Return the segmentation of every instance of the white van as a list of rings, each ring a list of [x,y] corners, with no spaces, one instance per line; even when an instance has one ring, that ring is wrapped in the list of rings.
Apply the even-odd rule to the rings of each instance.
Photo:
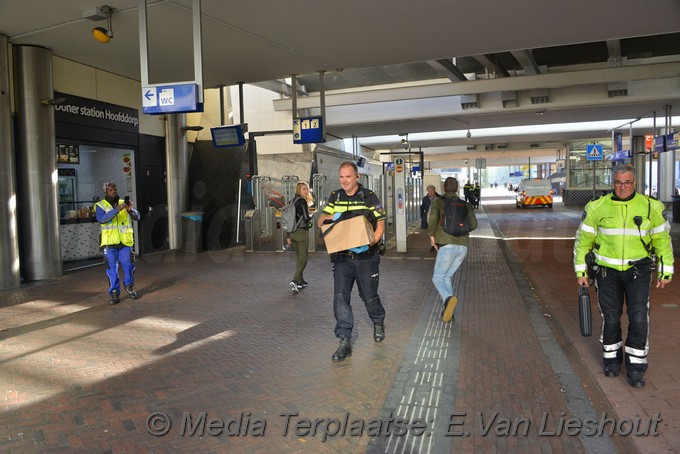
[[[551,209],[553,205],[553,192],[551,184],[549,180],[523,180],[520,184],[517,190],[516,201],[516,208],[523,208],[529,206],[546,206]]]

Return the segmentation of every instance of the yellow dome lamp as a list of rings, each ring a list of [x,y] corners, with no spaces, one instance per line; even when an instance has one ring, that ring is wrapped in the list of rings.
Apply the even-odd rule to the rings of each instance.
[[[92,35],[99,43],[108,43],[113,36],[111,16],[115,10],[111,6],[105,5],[82,11],[84,18],[95,21],[106,19],[107,21],[107,28],[101,27],[96,27],[92,29]]]
[[[108,30],[102,27],[96,27],[92,29],[93,36],[99,43],[108,43],[113,36],[112,32],[109,28]]]

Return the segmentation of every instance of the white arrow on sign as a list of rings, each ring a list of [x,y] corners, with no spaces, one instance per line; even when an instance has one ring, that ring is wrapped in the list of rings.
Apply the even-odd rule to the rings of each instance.
[[[155,87],[144,87],[142,90],[143,103],[143,107],[153,107],[157,106],[157,92]]]

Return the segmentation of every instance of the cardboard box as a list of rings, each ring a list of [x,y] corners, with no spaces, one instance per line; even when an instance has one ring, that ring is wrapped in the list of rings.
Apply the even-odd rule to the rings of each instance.
[[[372,226],[364,216],[355,216],[355,217],[332,224],[321,225],[321,230],[325,233],[332,225],[332,229],[328,234],[323,237],[327,251],[329,254],[372,243],[374,239],[374,232]]]

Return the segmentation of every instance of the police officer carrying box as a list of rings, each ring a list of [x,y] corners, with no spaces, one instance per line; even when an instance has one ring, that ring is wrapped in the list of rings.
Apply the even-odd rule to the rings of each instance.
[[[604,374],[608,377],[618,377],[624,358],[629,382],[633,387],[640,388],[645,386],[644,375],[647,369],[647,356],[649,349],[649,299],[653,268],[658,267],[656,288],[663,288],[672,281],[673,270],[673,252],[664,205],[655,199],[636,193],[635,167],[627,164],[614,167],[614,192],[592,201],[586,205],[576,237],[574,248],[574,264],[578,285],[589,286],[592,282],[587,275],[587,255],[592,252],[597,269],[594,276],[594,280],[603,321],[603,328],[600,338],[603,352]],[[629,324],[627,337],[624,345],[622,341],[621,318],[625,299]]]
[[[332,361],[337,362],[342,361],[352,353],[351,339],[354,322],[350,299],[354,283],[356,280],[360,296],[364,302],[370,318],[374,325],[374,342],[382,342],[385,336],[384,318],[385,311],[378,294],[380,253],[384,228],[385,213],[378,197],[371,191],[361,186],[358,181],[358,169],[355,163],[348,161],[341,163],[339,171],[339,180],[341,188],[329,194],[328,202],[318,220],[319,225],[357,215],[364,215],[372,225],[374,230],[374,240],[372,244],[333,254],[334,290],[334,314],[336,319],[335,334],[339,340],[339,346],[332,356]]]

